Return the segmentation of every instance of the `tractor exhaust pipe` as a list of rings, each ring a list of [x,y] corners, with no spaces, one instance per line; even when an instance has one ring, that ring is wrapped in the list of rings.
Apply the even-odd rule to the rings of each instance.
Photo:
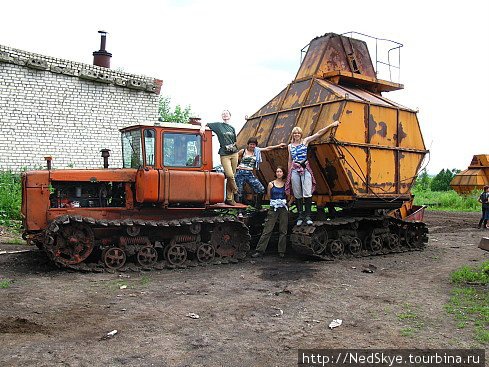
[[[108,149],[103,149],[99,152],[103,153],[101,155],[104,159],[104,169],[108,169],[109,165],[109,160],[108,160],[110,156],[110,150]]]

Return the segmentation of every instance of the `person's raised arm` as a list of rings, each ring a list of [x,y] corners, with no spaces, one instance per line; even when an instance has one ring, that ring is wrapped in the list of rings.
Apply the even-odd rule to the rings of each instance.
[[[271,190],[273,186],[273,181],[272,181],[270,182],[269,183],[267,189],[267,193],[269,198],[271,198]]]
[[[314,134],[308,137],[304,138],[303,143],[303,144],[307,146],[309,143],[317,139],[324,134],[329,130],[333,128],[338,126],[340,122],[339,121],[335,121],[335,122],[319,130]]]
[[[292,170],[292,159],[290,149],[290,144],[288,147],[288,173],[291,174]]]
[[[201,126],[199,132],[199,133],[202,137],[203,139],[205,135],[205,129],[207,125],[204,121],[201,121]]]
[[[245,149],[244,148],[242,149],[238,152],[238,163],[240,163],[243,157]]]
[[[271,146],[263,147],[265,148],[260,148],[262,152],[264,152],[276,149],[282,149],[287,147],[287,144],[283,143],[279,143],[281,144]]]

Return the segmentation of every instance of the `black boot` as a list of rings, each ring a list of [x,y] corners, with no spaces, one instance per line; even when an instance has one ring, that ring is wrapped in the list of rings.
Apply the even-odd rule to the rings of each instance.
[[[296,225],[299,226],[303,224],[303,200],[304,199],[300,198],[301,199],[295,198],[296,205],[298,213],[298,217]]]
[[[257,194],[256,197],[255,206],[256,210],[261,210],[262,208],[262,206],[263,194]]]
[[[489,221],[485,219],[483,222],[483,224],[482,228],[484,229],[488,229],[487,226],[487,222]]]
[[[307,197],[309,198],[304,198],[305,210],[305,221],[307,225],[312,225],[313,223],[313,221],[311,219],[311,213],[312,201],[312,197]]]

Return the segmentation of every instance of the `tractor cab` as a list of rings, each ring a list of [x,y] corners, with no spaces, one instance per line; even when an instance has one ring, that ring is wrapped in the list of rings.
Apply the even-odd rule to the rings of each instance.
[[[121,129],[123,168],[134,168],[180,170],[191,170],[204,171],[212,169],[212,144],[211,133],[208,129],[203,140],[199,133],[199,125],[164,122],[159,124],[151,125],[138,125]]]
[[[137,125],[121,129],[122,139],[123,169],[137,169],[135,180],[135,202],[142,205],[161,205],[168,208],[177,208],[186,207],[201,208],[224,202],[224,177],[222,173],[212,172],[212,133],[208,128],[203,139],[199,133],[200,125],[163,122],[159,124],[151,125]]]

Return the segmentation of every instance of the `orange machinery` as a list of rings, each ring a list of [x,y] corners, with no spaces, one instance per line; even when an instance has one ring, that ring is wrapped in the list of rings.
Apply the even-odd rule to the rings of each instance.
[[[489,185],[489,155],[474,155],[468,168],[454,176],[450,184],[451,187],[458,193],[462,195],[468,195],[474,190],[482,190],[484,186]]]
[[[218,219],[214,210],[228,208],[224,203],[224,174],[212,171],[212,146],[211,131],[207,129],[204,140],[199,133],[199,125],[163,123],[152,126],[133,126],[122,129],[123,169],[108,169],[108,162],[105,169],[79,170],[51,170],[27,172],[23,174],[23,193],[22,212],[26,239],[44,249],[55,262],[62,266],[77,266],[90,256],[101,260],[108,268],[121,268],[128,258],[133,256],[140,266],[152,266],[160,261],[175,265],[182,265],[190,256],[200,262],[211,262],[216,256],[221,258],[243,256],[248,248],[248,230],[244,225],[232,218]]]
[[[410,189],[427,151],[425,147],[415,111],[385,98],[381,93],[402,89],[403,85],[378,79],[365,42],[345,36],[329,33],[311,41],[304,59],[294,80],[279,93],[249,118],[238,136],[238,145],[245,145],[249,137],[256,136],[262,147],[290,141],[292,129],[296,126],[301,127],[306,137],[338,119],[341,123],[334,132],[313,143],[308,157],[317,181],[317,187],[314,199],[320,207],[332,202],[337,206],[391,209],[399,208],[404,201],[410,200]],[[266,161],[259,169],[264,182],[272,180],[275,165],[287,166],[287,151],[275,150],[264,153]]]
[[[386,223],[375,222],[379,212],[398,210],[395,216],[402,220],[412,213],[412,205],[403,205],[411,200],[411,187],[427,152],[420,129],[416,111],[386,98],[381,93],[402,89],[404,85],[378,79],[366,42],[342,35],[328,33],[311,41],[294,80],[248,119],[238,136],[238,145],[244,146],[250,137],[256,137],[262,147],[290,141],[292,128],[299,126],[307,137],[338,119],[341,124],[330,133],[309,145],[308,158],[317,182],[316,189],[313,199],[319,208],[314,228],[295,227],[291,238],[296,249],[325,258],[342,256],[345,252],[356,256],[364,250],[369,252],[390,251],[400,242],[413,242],[421,243],[426,241],[424,224],[406,231],[404,221],[392,225],[390,230],[381,230],[378,226],[386,227]],[[258,174],[263,183],[272,181],[276,165],[287,167],[288,154],[286,150],[273,150],[263,153],[264,159]],[[337,207],[343,208],[338,214]],[[332,219],[338,220],[334,226]]]

